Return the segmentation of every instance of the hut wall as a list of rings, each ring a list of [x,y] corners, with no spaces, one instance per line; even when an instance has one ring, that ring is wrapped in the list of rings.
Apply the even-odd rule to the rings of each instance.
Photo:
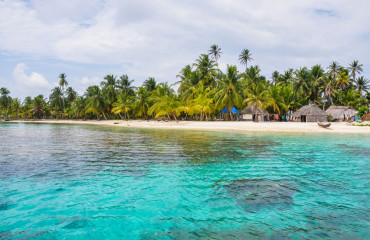
[[[253,117],[253,115],[251,114],[243,114],[242,117],[243,120],[252,121]]]
[[[306,121],[309,122],[315,122],[319,121],[322,122],[326,122],[327,120],[327,116],[319,115],[310,115],[306,117]]]

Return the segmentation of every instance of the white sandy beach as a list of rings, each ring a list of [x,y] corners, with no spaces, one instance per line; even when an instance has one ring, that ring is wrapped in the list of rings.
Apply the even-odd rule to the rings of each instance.
[[[236,121],[229,122],[227,121],[181,121],[178,122],[174,121],[167,121],[169,122],[152,120],[148,121],[142,120],[131,120],[127,121],[123,120],[103,120],[99,121],[95,120],[89,120],[85,121],[81,120],[14,120],[10,122],[27,123],[39,123],[62,124],[81,124],[90,125],[111,126],[129,128],[140,128],[163,129],[179,129],[190,130],[213,131],[224,131],[247,132],[260,132],[309,133],[353,133],[370,134],[370,126],[353,126],[352,123],[338,122],[331,123],[331,126],[327,129],[318,126],[316,122],[309,123],[293,122],[258,122]]]

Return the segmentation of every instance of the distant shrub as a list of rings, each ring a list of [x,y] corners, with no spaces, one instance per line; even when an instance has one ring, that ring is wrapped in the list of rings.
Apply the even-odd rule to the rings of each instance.
[[[328,116],[328,121],[331,122],[333,118],[333,117],[330,113]]]

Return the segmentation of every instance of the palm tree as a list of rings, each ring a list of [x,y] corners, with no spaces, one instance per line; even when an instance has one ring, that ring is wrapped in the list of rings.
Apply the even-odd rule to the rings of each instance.
[[[222,53],[221,50],[221,48],[217,47],[219,46],[215,44],[211,46],[208,54],[209,55],[213,56],[213,57],[216,61],[216,63]]]
[[[287,107],[284,102],[284,99],[281,93],[281,87],[277,86],[272,86],[267,93],[266,106],[267,107],[271,107],[274,112],[280,114],[281,114],[282,111],[287,110],[288,110]]]
[[[201,76],[201,80],[203,84],[207,87],[209,86],[214,87],[216,86],[216,77],[218,73],[217,63],[213,58],[209,59],[209,55],[205,54],[201,54],[200,56],[193,65],[197,68],[195,69],[200,72]]]
[[[246,65],[246,69],[248,69],[247,65],[249,60],[249,62],[254,59],[251,57],[252,55],[248,49],[243,49],[240,55],[239,54],[239,59],[240,63],[244,65],[244,64]]]
[[[69,85],[68,84],[68,83],[66,79],[66,75],[65,73],[61,73],[59,76],[59,85],[61,89],[63,94],[64,94],[64,88]],[[64,97],[63,95],[63,109],[65,108]]]
[[[90,86],[86,91],[85,95],[87,98],[87,108],[86,113],[90,113],[91,112],[96,114],[99,121],[100,115],[101,114],[103,114],[104,118],[107,119],[104,112],[106,104],[100,88],[96,85],[92,86]]]
[[[82,118],[82,116],[84,116],[86,106],[86,102],[84,97],[82,96],[78,96],[73,102],[72,107],[72,111],[77,119]]]
[[[133,96],[136,88],[133,86],[130,85],[135,81],[133,80],[129,80],[129,79],[128,75],[124,74],[125,75],[122,75],[118,81],[118,87],[121,91],[123,93],[127,95]]]
[[[203,84],[199,84],[199,86],[194,92],[194,93],[196,97],[188,102],[188,104],[185,108],[186,113],[190,115],[192,115],[195,113],[200,113],[200,120],[203,120],[204,116],[208,122],[208,119],[215,109],[214,97],[215,91],[211,90],[211,88],[209,87],[205,88]]]
[[[249,106],[247,107],[252,107],[256,112],[258,108],[259,108],[262,110],[266,109],[265,108],[265,103],[267,91],[265,84],[263,82],[259,82],[257,85],[250,88],[246,88],[245,91],[246,99],[243,101]],[[257,113],[255,112],[254,112],[255,115]]]
[[[58,111],[64,107],[64,99],[63,92],[61,88],[62,87],[55,87],[54,90],[53,88],[49,97],[50,106],[54,108],[57,112]]]
[[[155,118],[156,118],[163,116],[167,116],[169,120],[171,116],[177,121],[178,121],[177,117],[184,111],[184,109],[180,102],[175,95],[169,95],[171,96],[166,96],[162,97],[160,101],[155,102],[148,112],[150,114],[156,113]]]
[[[328,68],[330,76],[331,76],[334,81],[336,80],[336,76],[337,76],[341,67],[336,61],[333,61],[329,66]]]
[[[354,61],[350,63],[348,68],[347,68],[350,72],[351,77],[352,75],[352,80],[355,81],[356,79],[356,73],[361,74],[359,73],[363,72],[363,68],[362,70],[363,65],[361,64],[356,60],[354,60]]]
[[[149,102],[150,97],[150,93],[144,86],[138,88],[136,105],[135,109],[137,113],[137,116],[141,117],[145,117],[146,120],[148,116],[147,116],[149,108],[150,108],[150,100]]]
[[[362,92],[367,93],[369,88],[370,82],[370,81],[362,76],[358,78],[357,78],[356,82],[355,80],[356,86],[357,91],[361,93]]]
[[[311,74],[312,78],[311,85],[311,93],[310,100],[313,102],[317,101],[319,96],[320,87],[323,80],[325,76],[324,70],[320,65],[316,65],[311,68]]]
[[[349,84],[349,80],[350,80],[349,76],[346,71],[341,71],[337,77],[337,83],[339,87],[343,90],[347,89],[346,88]]]
[[[303,96],[307,97],[311,95],[310,91],[311,89],[310,88],[312,77],[311,72],[305,67],[303,67],[296,71],[295,76],[295,80],[294,84],[295,88],[295,93],[300,92]]]
[[[102,95],[103,95],[107,104],[107,112],[109,113],[113,105],[117,98],[117,83],[116,76],[112,75],[107,75],[103,78],[106,80],[101,82],[102,91]]]
[[[215,96],[217,100],[216,105],[217,108],[220,109],[222,108],[227,107],[228,111],[230,115],[230,119],[232,119],[232,113],[231,111],[232,107],[236,106],[236,107],[240,108],[242,104],[242,98],[238,90],[239,88],[241,76],[239,73],[238,75],[237,66],[227,65],[227,70],[226,74],[222,75],[222,77],[219,82],[219,86]]]
[[[69,103],[71,104],[78,96],[77,92],[71,87],[68,87],[66,90],[66,95],[68,96],[66,96]]]
[[[16,119],[18,119],[18,115],[21,104],[21,102],[19,98],[14,98],[12,102],[12,107],[15,112],[16,116]]]
[[[329,100],[330,104],[333,105],[333,96],[334,98],[336,94],[336,90],[335,87],[336,83],[332,78],[331,76],[328,77],[323,79],[322,91],[324,92],[323,99],[324,100]],[[325,101],[323,101],[323,111],[325,108]]]
[[[244,76],[243,81],[243,86],[244,88],[248,88],[257,86],[259,82],[264,82],[266,81],[265,77],[260,75],[261,69],[256,65],[257,66],[252,66],[246,70],[246,72],[241,75]]]
[[[129,118],[129,110],[130,112],[133,108],[134,98],[131,96],[122,93],[118,95],[117,102],[113,103],[113,107],[112,112],[116,114],[119,114],[122,119],[121,113],[124,113],[125,119],[128,120]]]
[[[44,107],[46,104],[45,100],[43,96],[44,95],[40,95],[36,97],[35,97],[32,102],[32,106],[30,110],[30,111],[32,114],[32,116],[34,116],[38,119],[42,118],[43,115],[45,111],[44,112]]]
[[[144,81],[143,86],[146,87],[147,90],[151,92],[151,91],[156,90],[157,85],[156,82],[155,78],[151,77],[148,78],[148,79]]]
[[[12,100],[13,99],[9,96],[10,92],[7,88],[2,87],[0,90],[0,95],[1,93],[0,99],[0,103],[3,108],[4,108],[5,112],[5,119],[8,120],[8,108],[10,107]]]
[[[273,85],[276,85],[279,81],[280,75],[278,71],[274,71],[272,74],[271,79],[273,83]]]

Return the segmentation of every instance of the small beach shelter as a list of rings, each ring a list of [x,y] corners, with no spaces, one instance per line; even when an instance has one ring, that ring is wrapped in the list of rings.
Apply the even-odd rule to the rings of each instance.
[[[252,106],[244,108],[241,112],[242,118],[242,120],[249,121],[263,121],[263,117],[264,117],[263,111],[259,108],[256,108]]]
[[[357,111],[349,106],[330,106],[326,111],[327,114],[332,116],[332,121],[345,121],[354,120]]]
[[[318,105],[312,104],[310,104],[302,107],[292,114],[292,121],[299,122],[315,122],[319,121],[322,122],[326,122],[328,114],[317,106]]]
[[[239,113],[237,109],[236,109],[234,105],[231,110],[232,113],[237,114]],[[226,107],[220,112],[223,113],[228,113],[228,108]]]

